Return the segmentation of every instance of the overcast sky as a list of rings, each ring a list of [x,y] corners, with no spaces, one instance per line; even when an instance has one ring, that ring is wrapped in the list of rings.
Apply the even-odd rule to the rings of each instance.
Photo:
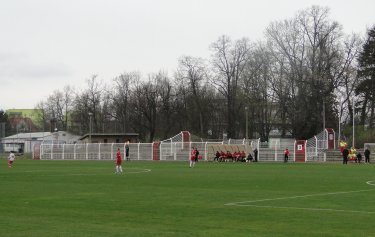
[[[123,72],[139,71],[144,75],[162,70],[167,71],[171,76],[176,67],[178,58],[184,55],[207,58],[210,56],[209,45],[221,35],[229,35],[233,40],[246,37],[253,41],[261,40],[265,29],[271,21],[280,20],[293,17],[297,11],[315,5],[329,7],[331,11],[330,17],[342,24],[344,32],[349,34],[353,32],[365,35],[367,28],[375,24],[375,0],[369,0],[281,0],[140,0],[0,0],[0,109],[23,108],[34,108],[37,103],[45,99],[56,90],[62,90],[65,85],[71,85],[78,89],[86,87],[86,80],[94,74],[107,83]]]

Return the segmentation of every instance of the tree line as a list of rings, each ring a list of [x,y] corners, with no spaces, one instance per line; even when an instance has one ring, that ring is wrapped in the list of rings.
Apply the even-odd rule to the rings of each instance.
[[[79,91],[70,86],[55,91],[47,98],[35,107],[43,111],[40,118],[44,129],[54,122],[59,130],[66,130],[78,134],[86,134],[89,130],[90,113],[93,133],[107,132],[135,132],[140,134],[140,140],[147,142],[170,137],[185,129],[203,138],[243,138],[248,134],[249,138],[259,138],[267,140],[271,131],[277,129],[283,137],[309,138],[320,132],[325,127],[337,128],[340,120],[342,127],[350,126],[353,116],[357,123],[368,129],[374,128],[375,33],[375,26],[369,29],[365,38],[356,34],[346,35],[338,22],[331,19],[327,7],[313,6],[298,12],[291,18],[270,23],[265,32],[264,40],[255,43],[245,38],[234,40],[224,34],[209,46],[211,55],[208,59],[185,55],[178,59],[178,65],[172,76],[162,71],[144,76],[139,72],[126,72],[106,82],[94,75],[88,79],[86,88]]]

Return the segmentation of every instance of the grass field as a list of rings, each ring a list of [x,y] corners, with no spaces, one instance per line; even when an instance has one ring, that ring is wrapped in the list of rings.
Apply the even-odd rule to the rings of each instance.
[[[375,180],[375,165],[308,164],[232,163],[217,163],[199,162],[195,168],[188,168],[188,162],[151,162],[131,161],[124,164],[125,173],[121,175],[114,175],[114,163],[110,161],[50,161],[16,160],[13,169],[6,168],[6,160],[2,158],[0,165],[0,237],[14,236],[43,237],[60,236],[79,237],[98,236],[102,237],[117,236],[260,236],[264,237],[287,236],[309,237],[314,236],[375,236],[375,187],[365,182]]]

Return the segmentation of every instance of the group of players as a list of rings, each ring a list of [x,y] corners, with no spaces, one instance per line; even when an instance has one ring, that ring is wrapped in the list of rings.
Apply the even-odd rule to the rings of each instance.
[[[347,143],[344,141],[340,141],[339,147],[340,145],[340,151],[343,157],[343,164],[347,164],[348,160],[351,161],[355,161],[355,163],[361,163],[362,158],[362,154],[355,149],[355,147],[351,147],[349,150],[347,147]],[[370,163],[370,151],[368,147],[366,147],[364,153],[365,159],[365,163]]]
[[[228,160],[239,162],[250,162],[254,161],[257,162],[258,160],[258,150],[256,149],[254,149],[253,154],[254,152],[254,157],[249,151],[249,153],[246,157],[246,153],[243,151],[234,152],[233,154],[229,151],[225,152],[221,151],[222,152],[216,151],[216,153],[213,161],[224,162]],[[289,156],[289,151],[287,147],[284,151],[284,162],[288,162]]]
[[[235,161],[245,162],[247,157],[245,152],[243,151],[235,151],[233,154],[229,151],[225,152],[221,151],[222,152],[217,151],[214,158],[214,161],[223,162],[228,160]],[[250,157],[249,158],[250,160]],[[252,160],[252,157],[251,158]]]

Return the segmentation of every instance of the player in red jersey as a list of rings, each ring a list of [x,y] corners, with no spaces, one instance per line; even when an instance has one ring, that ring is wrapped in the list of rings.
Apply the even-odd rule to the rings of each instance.
[[[12,168],[13,163],[15,159],[15,155],[14,155],[13,151],[11,151],[8,157],[8,168]]]
[[[193,147],[192,152],[191,150],[191,155],[189,161],[190,159],[190,163],[189,167],[191,168],[195,166],[195,162],[196,154],[197,151],[196,148]]]
[[[122,167],[122,159],[120,150],[118,147],[116,158],[116,174],[118,174],[123,172]]]
[[[288,162],[290,152],[289,151],[287,147],[284,151],[284,161],[285,163]]]

